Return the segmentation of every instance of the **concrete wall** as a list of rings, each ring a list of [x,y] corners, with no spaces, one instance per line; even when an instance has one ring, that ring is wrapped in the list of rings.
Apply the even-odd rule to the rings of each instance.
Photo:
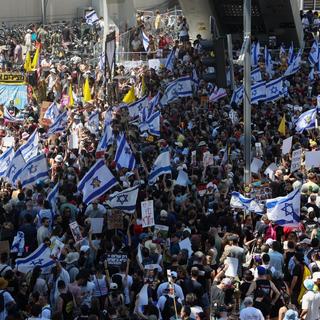
[[[41,9],[41,0],[1,0],[0,18],[0,22],[6,22],[15,24],[20,23],[35,22],[40,21],[42,16]],[[91,6],[93,0],[48,0],[47,11],[47,18],[48,22],[59,20],[70,20],[77,17],[77,10],[78,8]]]

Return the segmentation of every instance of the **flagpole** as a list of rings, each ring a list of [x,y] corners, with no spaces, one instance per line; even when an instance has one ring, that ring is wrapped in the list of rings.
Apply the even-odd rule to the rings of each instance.
[[[250,167],[251,163],[251,0],[244,0],[243,4],[244,28],[244,41],[246,41],[245,51],[244,66],[244,75],[243,79],[244,95],[244,151],[245,161],[244,178],[244,182],[245,186],[249,185],[251,181],[251,171]]]

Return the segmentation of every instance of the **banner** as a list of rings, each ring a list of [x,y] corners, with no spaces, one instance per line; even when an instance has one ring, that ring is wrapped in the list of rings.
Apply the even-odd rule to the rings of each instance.
[[[123,262],[127,262],[127,255],[125,254],[121,254],[107,253],[107,257],[106,258],[108,265],[109,266],[116,267],[120,267]]]
[[[1,83],[12,84],[23,84],[25,81],[25,77],[23,74],[17,73],[1,73],[0,71],[0,81]]]
[[[27,85],[18,85],[0,84],[0,104],[2,104],[8,107],[12,99],[14,102],[14,106],[19,109],[24,109],[25,107],[28,103],[28,98]]]

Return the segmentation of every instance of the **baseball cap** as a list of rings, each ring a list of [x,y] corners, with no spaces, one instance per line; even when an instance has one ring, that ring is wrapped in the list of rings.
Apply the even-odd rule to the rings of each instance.
[[[313,290],[314,284],[313,280],[309,279],[305,279],[307,280],[304,280],[303,284],[306,289],[309,290]]]
[[[264,267],[260,266],[258,266],[257,269],[258,275],[261,275],[259,276],[264,275],[266,274],[266,269]]]

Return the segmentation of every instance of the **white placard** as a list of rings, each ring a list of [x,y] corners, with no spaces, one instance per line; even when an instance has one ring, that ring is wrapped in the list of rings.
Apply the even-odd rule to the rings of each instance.
[[[94,234],[98,234],[102,233],[103,226],[104,222],[104,218],[90,218],[91,227],[93,235]]]
[[[195,150],[191,152],[191,164],[194,165],[196,164],[196,150]]]
[[[292,136],[288,138],[283,140],[282,149],[282,154],[284,155],[290,153],[292,145],[292,141],[293,137]]]
[[[263,161],[257,158],[253,158],[251,165],[251,172],[253,173],[257,173],[255,174],[259,173],[260,170],[263,164]]]
[[[63,248],[64,248],[64,243],[59,240],[57,238],[53,241],[55,242],[51,245],[52,247],[51,255],[57,258],[60,258],[61,253]]]
[[[154,211],[153,200],[149,200],[141,202],[141,207],[142,223],[142,228],[152,226],[155,224],[154,217]]]
[[[292,173],[298,170],[300,170],[301,166],[302,150],[303,149],[297,149],[299,150],[295,150],[292,152],[291,167],[290,172]]]
[[[14,146],[15,144],[15,138],[12,136],[7,136],[2,138],[3,146],[5,147],[9,147],[7,148]]]
[[[69,137],[69,143],[68,145],[69,149],[78,149],[79,147],[79,139],[77,134],[76,133],[72,133]]]
[[[193,251],[192,249],[192,245],[190,240],[188,237],[183,240],[179,242],[179,246],[181,250],[184,249],[188,250],[189,257],[191,256]]]
[[[228,266],[228,268],[225,273],[226,276],[231,277],[236,277],[237,275],[239,260],[236,258],[231,257],[227,257],[225,261],[225,262]]]
[[[313,168],[317,168],[320,167],[320,151],[312,151],[308,152],[305,152],[305,168],[308,170]]]
[[[203,166],[205,167],[212,166],[214,164],[213,159],[213,154],[212,154],[208,151],[206,151],[203,155]]]
[[[145,284],[141,289],[139,293],[139,306],[148,305],[148,284]]]
[[[266,169],[264,172],[265,175],[268,176],[270,180],[274,181],[274,177],[275,171],[278,167],[275,163],[271,163]]]

